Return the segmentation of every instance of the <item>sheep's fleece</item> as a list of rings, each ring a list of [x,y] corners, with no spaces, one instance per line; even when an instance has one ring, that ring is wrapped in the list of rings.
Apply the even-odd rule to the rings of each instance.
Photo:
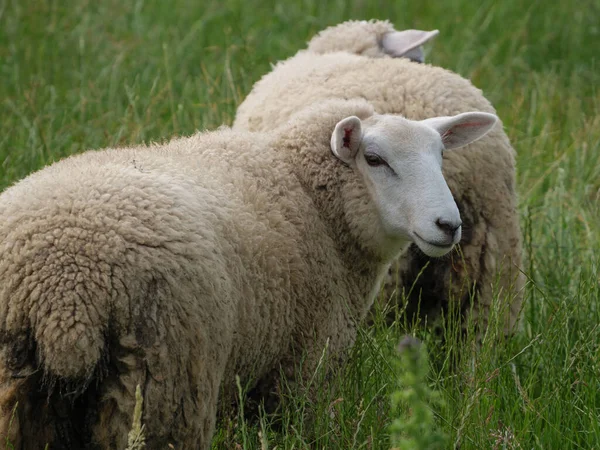
[[[405,306],[410,318],[417,313],[431,323],[451,306],[474,319],[481,334],[487,329],[488,320],[493,309],[506,318],[504,329],[508,334],[515,329],[521,308],[525,278],[520,270],[522,259],[521,237],[515,186],[515,153],[499,122],[491,133],[459,152],[444,153],[443,172],[461,213],[463,232],[460,248],[440,259],[427,258],[414,244],[391,268],[386,285],[387,298],[399,298],[398,293],[410,294]],[[328,99],[366,99],[378,112],[402,115],[413,120],[442,115],[452,115],[471,110],[495,112],[480,90],[458,75],[445,69],[389,56],[395,53],[386,46],[386,36],[399,34],[388,21],[352,21],[324,30],[310,41],[307,49],[276,65],[273,70],[257,82],[238,110],[233,128],[239,130],[265,131],[276,127],[307,105],[317,104]]]
[[[355,339],[356,323],[366,317],[392,259],[408,247],[408,239],[385,232],[373,197],[357,170],[333,157],[330,141],[343,144],[344,151],[361,142],[360,135],[346,140],[349,130],[339,125],[381,120],[367,102],[336,100],[307,109],[278,130],[265,134],[223,129],[153,146],[87,152],[56,163],[24,179],[0,195],[0,433],[19,449],[54,448],[124,449],[134,410],[136,386],[141,386],[144,395],[143,418],[148,448],[208,448],[214,430],[218,400],[227,405],[235,391],[236,373],[244,386],[255,381],[259,387],[276,378],[281,367],[294,383],[311,375],[327,346],[332,363],[340,359]],[[295,366],[303,356],[301,378],[294,380]]]

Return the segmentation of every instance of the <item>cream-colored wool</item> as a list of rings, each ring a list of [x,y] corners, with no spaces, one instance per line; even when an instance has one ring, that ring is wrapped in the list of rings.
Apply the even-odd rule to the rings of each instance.
[[[403,57],[420,62],[424,61],[422,45],[437,36],[438,30],[428,32],[419,30],[408,30],[396,31],[391,23],[387,21],[371,20],[373,21],[348,21],[326,29],[322,31],[309,42],[308,51],[317,54],[324,54],[342,51],[374,58],[391,57]]]
[[[522,263],[521,237],[515,188],[515,153],[500,123],[488,135],[459,152],[448,152],[444,155],[443,172],[459,208],[464,225],[460,250],[439,259],[428,258],[414,245],[392,267],[385,287],[389,298],[403,291],[411,294],[406,308],[411,315],[417,313],[431,321],[448,309],[453,301],[466,316],[471,313],[481,333],[486,330],[491,308],[498,308],[506,314],[505,332],[511,332],[517,323],[523,296],[524,277],[519,270]],[[309,42],[308,49],[276,65],[273,70],[258,81],[238,109],[233,128],[239,130],[265,131],[275,128],[306,106],[330,99],[366,99],[378,112],[401,115],[416,120],[439,115],[451,115],[472,110],[494,112],[494,108],[476,87],[458,75],[442,68],[419,64],[400,58],[384,57],[378,49],[382,34],[392,30],[388,22],[350,22],[325,30]]]
[[[327,346],[331,361],[340,359],[356,338],[355,324],[367,315],[391,260],[407,247],[409,240],[384,230],[376,202],[361,170],[334,157],[329,141],[342,145],[336,152],[348,152],[360,139],[346,141],[346,134],[337,136],[338,124],[375,124],[369,138],[390,121],[397,123],[400,119],[375,116],[368,102],[335,100],[305,111],[273,133],[263,134],[223,129],[153,146],[95,151],[68,158],[27,177],[0,195],[0,435],[19,449],[53,448],[125,449],[136,401],[136,386],[141,386],[143,397],[143,422],[146,448],[208,449],[214,431],[218,401],[228,404],[235,393],[235,375],[239,375],[244,386],[255,381],[262,392],[272,392],[271,381],[281,368],[293,378],[296,365],[305,354],[299,381],[309,378]],[[437,151],[430,185],[442,183],[456,218],[458,213],[441,175],[441,135],[421,124],[403,136],[394,130],[395,141],[411,141],[414,134],[432,137],[426,150],[415,146],[411,159]]]
[[[312,38],[308,45],[308,51],[318,54],[323,54],[341,51],[357,54],[369,57],[383,57],[387,55],[383,49],[381,44],[383,38],[386,34],[395,32],[393,25],[387,21],[347,21],[336,26],[325,29]]]

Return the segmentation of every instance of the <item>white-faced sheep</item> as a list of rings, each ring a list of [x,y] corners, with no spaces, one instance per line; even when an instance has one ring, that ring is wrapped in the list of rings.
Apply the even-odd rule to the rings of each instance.
[[[368,103],[334,101],[309,109],[270,134],[218,130],[149,147],[92,151],[63,160],[30,176],[0,194],[0,432],[18,448],[83,448],[124,449],[135,401],[135,386],[141,385],[144,399],[143,417],[148,448],[208,448],[214,430],[218,400],[226,402],[235,389],[236,374],[244,384],[269,378],[271,371],[293,368],[300,355],[305,355],[299,380],[313,371],[326,345],[334,361],[355,341],[355,323],[367,314],[390,261],[413,240],[428,255],[438,256],[450,251],[460,238],[460,216],[441,172],[442,150],[461,146],[485,134],[496,123],[496,116],[479,112],[415,122],[395,116],[377,115]]]
[[[515,329],[522,303],[524,277],[520,271],[522,260],[521,239],[515,188],[515,153],[500,123],[488,135],[460,152],[444,153],[443,173],[458,205],[464,226],[460,249],[441,259],[428,258],[415,244],[391,267],[386,289],[389,298],[400,292],[410,293],[406,307],[409,317],[419,313],[431,322],[452,306],[466,316],[470,315],[481,334],[487,329],[490,310],[497,307],[502,317],[505,332],[509,333]],[[272,71],[257,82],[238,110],[233,128],[240,130],[266,131],[278,126],[303,107],[330,99],[365,99],[381,112],[401,115],[416,120],[437,115],[452,115],[471,110],[479,110],[495,113],[494,109],[478,89],[462,77],[444,69],[389,56],[396,53],[389,47],[402,39],[402,32],[395,31],[388,22],[347,22],[323,31],[310,41],[307,50],[300,51],[293,57],[276,65]],[[403,35],[408,41],[403,44],[410,45],[410,35]]]
[[[323,30],[308,43],[307,51],[316,54],[343,52],[360,55],[371,58],[392,57],[401,57],[417,62],[424,62],[424,51],[422,46],[439,34],[438,30],[429,31],[413,30],[413,29],[397,31],[389,21],[372,20],[374,21],[348,21]]]

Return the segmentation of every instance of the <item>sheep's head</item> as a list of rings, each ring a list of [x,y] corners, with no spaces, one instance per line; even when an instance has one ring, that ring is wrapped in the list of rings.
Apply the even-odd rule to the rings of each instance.
[[[439,34],[438,30],[424,31],[412,29],[397,31],[389,21],[374,20],[368,21],[349,21],[327,28],[311,39],[308,46],[310,52],[321,54],[342,51],[374,58],[379,58],[389,56],[398,58],[400,57],[419,62],[424,62],[423,45]]]
[[[356,116],[347,117],[336,124],[331,139],[331,149],[336,157],[353,168],[362,179],[374,204],[379,217],[382,232],[390,239],[399,242],[414,241],[424,253],[436,258],[447,253],[461,240],[461,219],[457,206],[442,174],[442,152],[462,147],[482,137],[493,127],[497,120],[496,115],[480,112],[469,112],[450,117],[437,117],[417,122],[393,115],[374,115],[362,121]]]

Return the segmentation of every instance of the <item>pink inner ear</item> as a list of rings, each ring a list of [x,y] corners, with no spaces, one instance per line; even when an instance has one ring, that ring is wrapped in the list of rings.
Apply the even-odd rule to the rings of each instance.
[[[442,142],[445,142],[454,134],[452,130],[450,128],[443,133],[441,137],[442,137]]]
[[[353,129],[351,128],[344,128],[344,134],[345,132],[343,139],[343,147],[350,148],[350,145],[351,135],[353,131]]]

